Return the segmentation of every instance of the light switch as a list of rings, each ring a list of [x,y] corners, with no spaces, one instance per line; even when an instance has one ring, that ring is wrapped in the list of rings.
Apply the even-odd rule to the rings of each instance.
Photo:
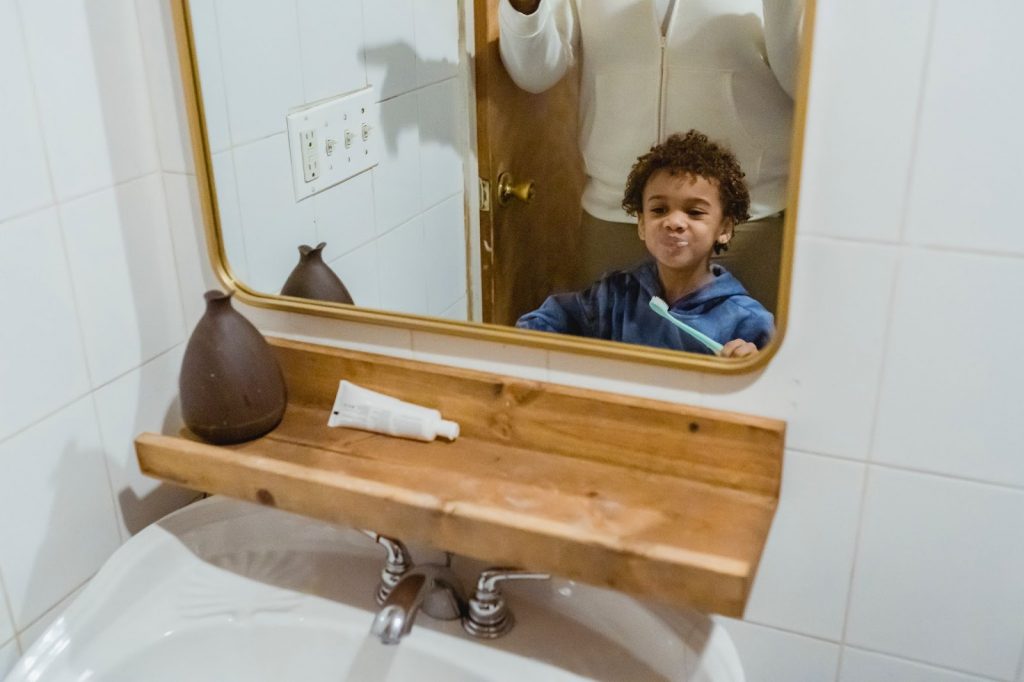
[[[298,202],[378,165],[380,154],[376,132],[380,127],[379,106],[375,101],[373,87],[356,91],[293,110],[286,116],[295,196]]]

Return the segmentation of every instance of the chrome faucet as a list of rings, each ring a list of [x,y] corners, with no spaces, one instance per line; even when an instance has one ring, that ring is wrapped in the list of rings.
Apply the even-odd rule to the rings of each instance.
[[[547,580],[551,574],[496,567],[482,571],[479,577],[474,595],[469,601],[467,615],[463,620],[463,628],[471,635],[478,638],[491,639],[503,636],[511,630],[515,621],[499,586],[503,581],[528,580]]]
[[[412,567],[413,563],[406,547],[401,541],[381,535],[371,530],[363,530],[362,532],[384,548],[387,554],[385,565],[382,571],[380,581],[374,598],[378,604],[383,604],[390,593],[402,578]]]
[[[406,547],[398,540],[366,530],[361,531],[386,549],[387,558],[375,596],[376,600],[382,607],[375,617],[370,632],[384,644],[396,644],[409,632],[420,610],[438,620],[461,620],[465,631],[476,638],[496,638],[508,633],[513,628],[514,620],[499,587],[505,581],[549,579],[549,574],[506,568],[493,567],[480,573],[472,600],[467,601],[460,582],[450,567],[450,553],[446,565],[426,564],[414,567]]]
[[[397,644],[411,629],[418,612],[422,610],[431,617],[442,620],[462,619],[466,611],[466,601],[458,579],[449,567],[433,564],[426,564],[409,569],[398,581],[387,596],[371,627],[371,633],[379,638],[383,644]]]

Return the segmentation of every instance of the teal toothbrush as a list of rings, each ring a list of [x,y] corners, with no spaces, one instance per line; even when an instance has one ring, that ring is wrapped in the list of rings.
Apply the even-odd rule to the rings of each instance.
[[[685,332],[711,350],[715,355],[719,355],[723,347],[723,345],[715,341],[699,331],[675,318],[669,312],[667,303],[659,297],[653,296],[649,303],[649,307],[656,313],[670,322],[678,328]]]

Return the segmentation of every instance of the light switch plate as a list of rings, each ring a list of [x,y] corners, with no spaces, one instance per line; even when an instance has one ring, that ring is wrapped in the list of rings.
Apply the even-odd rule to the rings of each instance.
[[[331,187],[371,168],[379,163],[380,109],[371,86],[363,89],[335,97],[293,110],[286,116],[295,198],[299,201]],[[310,131],[315,144],[311,152],[309,145]]]

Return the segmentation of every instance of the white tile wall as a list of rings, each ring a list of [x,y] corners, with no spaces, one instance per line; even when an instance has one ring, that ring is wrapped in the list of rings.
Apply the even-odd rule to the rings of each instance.
[[[543,381],[547,378],[547,370],[545,365],[546,353],[538,349],[500,344],[488,343],[466,338],[444,336],[425,332],[414,332],[412,340],[413,358],[421,361],[449,365],[456,364],[478,370],[506,375],[514,363],[515,370],[514,374],[525,378]]]
[[[425,268],[423,226],[423,218],[418,216],[380,237],[377,241],[378,277],[377,285],[380,299],[380,305],[383,309],[411,313],[416,313],[427,309],[427,293],[425,285]]]
[[[466,255],[466,231],[463,195],[459,193],[423,213],[423,249],[420,255],[425,276],[428,314],[440,315],[456,301],[467,296]]]
[[[21,632],[18,638],[23,651],[27,651],[46,630],[49,626],[61,616],[82,591],[84,584],[73,591],[54,606],[49,609],[41,616]]]
[[[160,0],[136,0],[143,55],[151,98],[156,137],[162,170],[184,174],[190,167],[190,140],[183,98],[177,95],[182,87],[171,15],[171,4]]]
[[[801,179],[802,211],[814,214],[801,219],[800,229],[803,234],[824,234],[861,239],[897,241],[903,228],[904,203],[914,150],[914,126],[918,117],[930,26],[929,17],[934,0],[907,0],[897,3],[875,0],[850,3],[827,1],[817,3],[815,50],[812,63],[811,103],[807,118],[805,163],[808,168],[830,168],[837,158],[857,172],[804,173]],[[872,50],[864,50],[865,36],[871,35]]]
[[[93,386],[100,386],[182,341],[184,329],[173,247],[170,237],[162,179],[158,173],[66,203],[60,209],[70,268]]]
[[[597,360],[591,356],[552,351],[547,353],[548,380],[559,384],[665,400],[686,404],[699,404],[704,399],[701,392],[702,376],[695,373],[667,372],[662,367],[607,360]]]
[[[0,165],[0,220],[52,203],[52,190],[39,122],[30,70],[20,25],[20,17],[14,0],[3,0],[0,4],[0,92],[4,93],[5,109],[4,126],[0,127],[0,154],[6,161]]]
[[[305,102],[311,102],[365,87],[366,75],[362,49],[363,35],[362,5],[361,0],[297,0],[297,7],[302,61],[301,70]]]
[[[380,290],[378,284],[378,266],[377,255],[378,243],[370,242],[330,262],[329,265],[344,283],[356,305],[371,308],[380,308]]]
[[[342,183],[313,196],[312,201],[314,206],[317,240],[327,242],[324,252],[324,260],[329,262],[340,256],[348,253],[374,239],[376,235],[374,218],[372,173],[364,172]]]
[[[0,648],[14,638],[16,632],[12,618],[12,613],[8,604],[6,596],[6,589],[4,588],[2,580],[0,580]],[[0,675],[3,675],[3,662],[2,655],[0,655]]]
[[[450,78],[419,90],[418,99],[421,193],[420,205],[425,209],[463,190],[465,181],[462,150],[466,147],[465,137],[465,127],[459,124],[459,118],[465,118],[457,80]]]
[[[0,554],[0,677],[5,675],[26,645],[56,616],[119,544],[118,519],[103,451],[129,452],[133,434],[101,433],[92,389],[182,343],[183,329],[178,273],[200,273],[197,248],[173,250],[170,229],[194,230],[193,200],[180,184],[169,223],[162,170],[184,172],[188,142],[178,119],[183,105],[176,74],[176,48],[170,37],[166,3],[147,0],[96,3],[71,0],[57,4],[0,0],[0,157],[0,315]],[[112,383],[104,405],[115,417],[152,404],[143,394],[118,397],[129,402],[116,405]]]
[[[5,285],[0,287],[0,305],[4,318],[0,328],[0,406],[0,439],[5,438],[89,392],[89,378],[71,282],[67,269],[65,251],[56,210],[48,209],[0,225],[0,269]]]
[[[464,87],[455,77],[460,73],[459,3],[365,2],[361,0],[296,0],[253,12],[252,6],[232,0],[207,1],[194,7],[200,67],[208,113],[222,234],[234,276],[258,290],[276,293],[296,263],[296,245],[326,241],[325,261],[335,265],[344,256],[362,300],[385,307],[397,297],[394,291],[370,291],[369,282],[396,278],[382,254],[393,249],[395,236],[383,236],[457,195],[463,203],[458,212],[445,210],[456,222],[439,226],[433,218],[426,229],[443,234],[445,246],[457,230],[461,242],[439,259],[440,241],[415,269],[420,288],[432,286],[431,297],[402,295],[398,310],[424,315],[445,315],[465,292],[464,284],[450,282],[453,275],[466,278],[464,155],[469,143]],[[284,114],[291,109],[369,85],[374,87],[381,106],[382,157],[377,167],[297,204],[292,193],[286,140],[276,140]],[[308,219],[316,223],[315,237],[304,238]],[[360,248],[379,237],[387,242],[372,250]],[[353,263],[356,248],[373,260]],[[278,87],[288,72],[294,81],[288,88]],[[266,58],[277,61],[273,69],[264,69]],[[460,261],[455,271],[446,269],[452,259]],[[274,32],[277,24],[287,25],[287,30]],[[386,269],[369,273],[378,263]],[[399,286],[410,278],[399,275]]]
[[[913,242],[935,244],[964,249],[1024,253],[1024,233],[1012,217],[1011,198],[1019,192],[1020,178],[1024,176],[1024,137],[1019,124],[1019,111],[1024,98],[1024,52],[1005,49],[1017,39],[1014,29],[1024,21],[1024,4],[1011,0],[994,0],[980,13],[960,3],[937,2],[933,42],[938,47],[928,68],[920,125],[917,157],[911,186],[908,236]]]
[[[159,170],[159,162],[134,2],[88,2],[70,0],[61,4],[59,12],[49,3],[19,1],[48,158],[58,199],[65,200]]]
[[[17,641],[13,639],[5,643],[0,644],[0,676],[6,675],[14,666],[20,656]]]
[[[821,682],[835,679],[839,656],[839,648],[836,644],[732,619],[716,617],[715,620],[726,628],[733,640],[743,665],[746,682]]]
[[[263,3],[256,12],[250,0],[218,0],[216,5],[220,42],[220,51],[231,136],[233,145],[241,145],[284,131],[286,126],[285,116],[289,110],[303,103],[302,66],[299,46],[298,21],[294,2]]]
[[[464,297],[455,302],[446,310],[441,313],[441,317],[452,320],[461,321],[468,321],[470,318],[468,299]]]
[[[1009,680],[1016,673],[1024,637],[1024,560],[1024,491],[872,466],[869,472],[859,550],[855,565],[846,636],[849,644],[980,675]]]
[[[1012,361],[997,349],[1005,342],[1020,337],[1024,316],[1019,293],[1024,290],[1024,259],[996,257],[915,249],[904,256],[893,306],[893,322],[880,398],[874,461],[1024,487],[1024,459],[1019,456],[1024,438],[1024,393],[1019,389],[1024,383],[1024,363]]]
[[[115,514],[91,395],[0,444],[0,499],[8,511],[4,518],[18,521],[0,524],[0,568],[17,628],[22,630],[91,576],[119,544]]]
[[[985,682],[986,678],[955,672],[850,647],[844,647],[840,669],[839,682]]]
[[[233,151],[242,225],[245,243],[246,264],[249,276],[247,282],[257,290],[278,294],[299,258],[298,246],[316,244],[313,201],[295,202],[291,179],[287,135],[281,133],[271,137],[237,147]]]
[[[459,2],[436,2],[436,0],[413,0],[415,35],[415,47],[417,59],[415,73],[417,84],[421,86],[453,77],[457,74],[459,63]]]
[[[250,275],[246,242],[239,199],[239,185],[235,170],[234,152],[229,149],[212,155],[212,164],[217,207],[217,217],[222,241],[229,266],[235,277],[250,283],[254,280]],[[244,162],[258,152],[251,149],[241,151],[240,156]],[[280,196],[284,190],[280,185],[280,177],[275,195]],[[263,144],[272,145],[271,141],[264,141]],[[254,238],[254,243],[258,240],[259,232]]]
[[[747,620],[836,641],[841,640],[862,497],[865,468],[864,464],[790,451],[785,454],[781,499],[744,616]]]
[[[225,90],[224,71],[221,55],[220,32],[216,8],[214,0],[190,2],[190,17],[192,25],[196,56],[199,69],[199,86],[201,90],[204,121],[207,133],[207,139],[212,155],[231,148],[231,131],[228,113],[227,94]]]
[[[418,122],[418,100],[416,94],[406,94],[381,103],[381,123],[383,130],[380,164],[371,171],[373,175],[376,223],[378,234],[383,234],[415,215],[421,210],[421,197],[420,140]]]
[[[164,175],[164,184],[168,205],[168,217],[174,249],[175,261],[178,272],[185,320],[186,333],[190,334],[205,311],[206,304],[203,295],[206,290],[224,287],[213,273],[206,249],[205,236],[195,177],[169,173]]]
[[[396,357],[412,358],[412,332],[402,328],[355,323],[340,325],[332,319],[310,316],[300,317],[290,314],[236,305],[259,329],[273,329],[275,334],[288,338],[316,343],[327,343],[344,348]]]
[[[96,391],[94,395],[96,410],[122,538],[126,539],[146,526],[197,497],[197,492],[165,484],[140,473],[133,441],[142,432],[177,433],[183,425],[178,397],[178,376],[184,349],[182,344]]]
[[[413,90],[416,85],[417,61],[414,5],[412,0],[363,0],[364,34],[364,47],[366,70],[368,83],[376,88],[379,100],[385,100]]]

